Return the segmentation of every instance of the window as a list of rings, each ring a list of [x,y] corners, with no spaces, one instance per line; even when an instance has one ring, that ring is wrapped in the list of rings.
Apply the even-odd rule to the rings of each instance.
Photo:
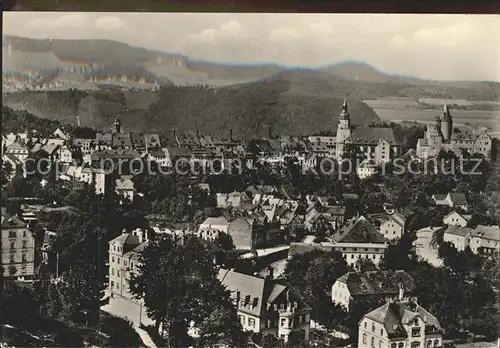
[[[380,335],[383,336],[384,332],[382,328],[380,331]]]
[[[15,249],[15,242],[11,242],[10,245],[10,249]]]
[[[373,336],[371,339],[371,347],[375,347],[375,339]]]
[[[421,331],[420,327],[416,327],[418,328],[412,328],[412,337],[420,337],[420,331]]]
[[[111,281],[111,289],[115,288],[114,287],[114,281]]]
[[[376,324],[372,323],[372,332],[375,332],[375,325]]]
[[[23,252],[22,255],[22,262],[27,262],[27,254]]]
[[[404,343],[402,342],[401,341],[398,345],[398,348],[403,348],[404,347]]]
[[[367,322],[364,322],[364,327],[366,330],[367,326]]]
[[[238,316],[242,325],[246,324],[245,323],[245,317],[241,315]]]
[[[438,347],[439,345],[439,341],[440,340],[436,339],[434,341],[434,347]]]
[[[248,326],[252,327],[253,329],[255,326],[255,319],[249,317],[248,320]]]
[[[281,318],[280,324],[282,328],[283,327],[286,325],[286,318]]]
[[[120,289],[120,287],[118,283],[116,283],[116,288],[119,289]]]
[[[27,235],[27,234],[26,230],[23,230],[23,237],[26,237]]]
[[[112,256],[112,257],[112,261],[114,264],[115,260],[114,256]]]
[[[114,268],[111,268],[111,272],[113,276],[115,275]]]
[[[363,344],[366,344],[367,337],[366,333],[363,333]]]
[[[9,238],[16,238],[16,232],[14,231],[9,231]]]
[[[382,348],[383,346],[383,342],[381,339],[379,342],[379,348]]]
[[[24,240],[22,242],[22,248],[25,249],[27,248],[27,242],[28,241]]]
[[[128,261],[124,260],[124,266],[127,266],[127,262]]]
[[[431,348],[432,344],[432,341],[430,340],[428,340],[426,346],[427,348]]]
[[[120,276],[120,272],[118,268],[117,271],[117,276]]]
[[[396,343],[392,343],[391,346],[391,348],[396,348],[397,346],[397,344]]]
[[[419,348],[420,346],[420,342],[418,341],[414,342],[411,343],[411,348]]]

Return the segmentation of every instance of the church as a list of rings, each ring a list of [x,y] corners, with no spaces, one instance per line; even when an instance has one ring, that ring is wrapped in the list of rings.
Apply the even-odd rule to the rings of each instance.
[[[463,149],[471,154],[477,153],[481,154],[487,158],[491,158],[492,141],[490,136],[483,130],[474,130],[468,127],[453,127],[453,120],[447,103],[445,103],[442,112],[442,116],[437,116],[434,124],[428,125],[424,137],[418,140],[416,150],[418,158],[429,158],[437,156],[441,150],[454,152],[457,155],[461,155]]]
[[[358,152],[364,154],[365,158],[370,160],[376,164],[381,164],[391,161],[400,156],[401,148],[401,144],[396,140],[392,129],[385,127],[352,127],[348,110],[347,100],[345,98],[338,121],[338,125],[336,137],[336,157],[339,161],[343,159],[346,153],[349,148],[353,149]]]

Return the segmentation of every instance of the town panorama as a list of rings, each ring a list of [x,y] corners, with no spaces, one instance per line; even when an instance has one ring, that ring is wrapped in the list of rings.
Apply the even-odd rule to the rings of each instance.
[[[487,348],[499,346],[499,227],[500,73],[493,57],[500,56],[499,46],[486,42],[500,25],[497,17],[454,15],[315,15],[144,13],[11,12],[3,16],[1,196],[0,346],[5,347],[212,347],[303,348],[308,347],[371,348]]]

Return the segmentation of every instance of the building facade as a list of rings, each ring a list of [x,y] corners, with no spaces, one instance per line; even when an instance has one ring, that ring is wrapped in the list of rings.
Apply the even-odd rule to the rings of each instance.
[[[416,153],[419,158],[425,158],[436,157],[442,150],[447,151],[451,151],[460,156],[464,150],[471,154],[476,153],[481,154],[487,158],[491,158],[492,141],[491,137],[483,130],[473,130],[467,127],[453,127],[453,119],[448,106],[445,102],[441,115],[437,116],[434,124],[428,125],[424,137],[417,141]]]
[[[359,335],[358,348],[436,348],[444,346],[442,342],[443,330],[437,318],[416,303],[416,299],[405,299],[400,297],[398,301],[389,301],[384,305],[366,314],[359,323]]]
[[[9,278],[20,278],[29,279],[33,277],[35,270],[35,241],[32,232],[22,220],[15,216],[7,217],[2,216],[1,227],[2,265],[4,277]]]
[[[265,334],[271,334],[287,342],[291,332],[300,332],[305,340],[309,339],[311,313],[311,309],[305,302],[302,297],[296,290],[285,283],[272,279],[266,279],[235,272],[230,270],[220,269],[218,277],[222,284],[231,292],[231,296],[237,307],[238,315],[245,331],[250,331]]]

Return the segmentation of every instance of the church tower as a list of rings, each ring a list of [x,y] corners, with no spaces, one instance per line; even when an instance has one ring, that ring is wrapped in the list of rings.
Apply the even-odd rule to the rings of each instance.
[[[443,138],[444,141],[449,141],[451,138],[453,127],[453,120],[446,102],[445,103],[443,109],[443,118],[441,124],[441,131]]]
[[[336,155],[338,160],[342,159],[345,152],[345,148],[346,148],[345,144],[347,139],[351,137],[350,120],[350,116],[348,110],[347,99],[345,98],[342,106],[342,110],[339,117],[338,121],[338,125],[336,139]]]
[[[120,133],[121,131],[121,122],[119,118],[118,117],[115,119],[114,126],[114,133]]]

